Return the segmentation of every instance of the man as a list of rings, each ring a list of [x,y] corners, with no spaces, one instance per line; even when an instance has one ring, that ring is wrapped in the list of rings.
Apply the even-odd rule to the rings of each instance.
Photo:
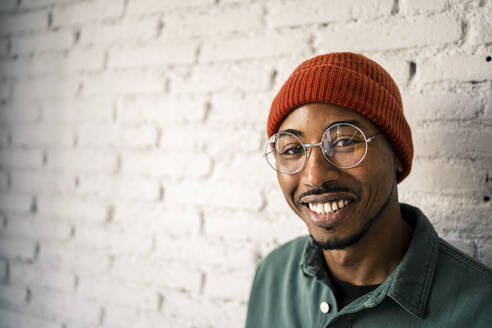
[[[403,113],[401,97],[395,82],[381,66],[364,56],[350,53],[332,53],[310,59],[298,66],[279,91],[271,106],[267,127],[268,140],[265,155],[269,165],[276,170],[280,187],[290,207],[306,224],[310,235],[298,238],[276,249],[259,264],[253,284],[248,307],[246,328],[334,327],[492,327],[492,271],[439,238],[430,222],[419,209],[398,202],[397,186],[410,172],[413,155],[411,132]]]

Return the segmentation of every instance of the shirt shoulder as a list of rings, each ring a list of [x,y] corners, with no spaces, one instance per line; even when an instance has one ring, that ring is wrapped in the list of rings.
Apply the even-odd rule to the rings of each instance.
[[[441,320],[445,318],[453,318],[457,326],[490,327],[490,323],[492,319],[492,305],[490,301],[492,298],[492,270],[486,266],[456,248],[440,238],[439,237],[438,254],[435,274],[433,279],[431,295],[428,306],[430,315]]]
[[[260,263],[260,265],[265,266],[275,266],[280,265],[285,268],[286,264],[292,265],[300,262],[303,251],[307,242],[308,242],[309,237],[308,235],[299,237],[284,244],[271,251]]]
[[[492,269],[481,263],[475,259],[456,248],[441,238],[439,238],[439,255],[438,264],[452,271],[455,278],[461,277],[461,280],[465,280],[475,285],[478,282],[492,285]]]

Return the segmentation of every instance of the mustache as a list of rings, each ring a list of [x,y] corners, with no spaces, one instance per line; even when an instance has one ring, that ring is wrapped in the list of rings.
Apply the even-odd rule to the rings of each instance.
[[[307,191],[301,194],[297,197],[297,203],[300,203],[300,199],[307,196],[316,195],[320,195],[326,193],[348,192],[356,195],[359,196],[359,192],[350,188],[331,183],[325,183],[320,187],[314,188]]]

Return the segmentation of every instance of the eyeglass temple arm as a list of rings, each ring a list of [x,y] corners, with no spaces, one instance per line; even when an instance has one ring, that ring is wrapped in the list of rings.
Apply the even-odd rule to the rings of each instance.
[[[377,135],[381,134],[381,132],[379,132],[374,135],[366,139],[368,143],[372,141]]]

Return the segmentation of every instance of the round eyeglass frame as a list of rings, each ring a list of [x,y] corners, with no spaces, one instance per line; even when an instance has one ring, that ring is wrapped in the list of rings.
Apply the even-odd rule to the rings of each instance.
[[[269,166],[279,173],[288,175],[292,175],[296,174],[300,172],[304,169],[306,165],[312,148],[319,147],[323,155],[328,162],[338,168],[346,169],[355,167],[359,165],[365,158],[368,150],[368,145],[375,137],[381,133],[380,131],[368,138],[360,128],[350,123],[336,123],[325,130],[321,139],[319,143],[311,144],[307,144],[303,143],[301,139],[297,136],[289,132],[278,132],[273,135],[266,141],[264,154],[263,155]],[[326,154],[321,145],[324,139],[326,134],[333,128],[338,126],[349,126],[357,130],[364,137],[365,143],[365,148],[364,153],[360,160],[356,163],[352,165],[348,166],[340,166],[332,162]],[[272,139],[280,133],[287,134],[297,139],[302,146],[305,153],[305,158],[303,163],[300,168],[293,172],[283,172],[277,169],[273,164],[268,161],[268,156],[271,151],[269,149],[269,145]]]

